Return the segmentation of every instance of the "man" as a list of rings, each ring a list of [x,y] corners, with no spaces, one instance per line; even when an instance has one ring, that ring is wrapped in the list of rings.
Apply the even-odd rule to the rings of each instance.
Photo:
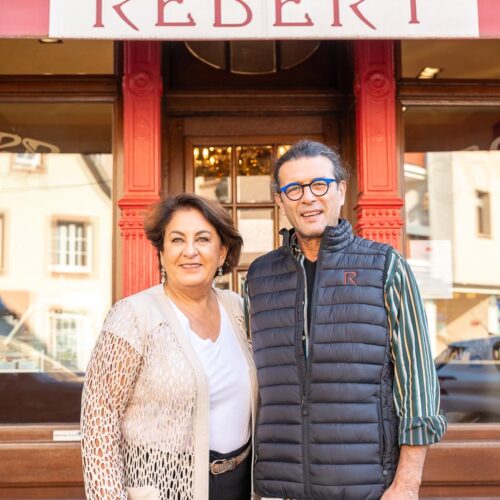
[[[353,236],[350,223],[338,218],[345,198],[347,174],[338,155],[323,144],[305,140],[297,143],[276,162],[274,173],[276,203],[285,213],[293,229],[282,231],[283,243],[280,248],[257,259],[250,267],[247,278],[247,290],[254,355],[258,372],[260,402],[254,439],[255,466],[254,479],[256,493],[265,497],[303,499],[356,499],[417,500],[427,446],[441,439],[446,429],[446,418],[439,414],[439,389],[430,349],[425,312],[414,278],[406,261],[391,246]]]

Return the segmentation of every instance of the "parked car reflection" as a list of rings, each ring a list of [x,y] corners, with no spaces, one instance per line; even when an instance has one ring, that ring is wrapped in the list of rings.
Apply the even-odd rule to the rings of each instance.
[[[447,415],[450,422],[500,422],[500,336],[492,336],[484,338],[451,343],[435,360],[435,362],[441,389],[441,407]]]
[[[0,298],[0,389],[1,399],[0,424],[37,422],[42,423],[73,423],[79,421],[81,394],[84,374],[74,372],[46,354],[46,346],[27,328],[20,322],[18,317],[3,304]]]

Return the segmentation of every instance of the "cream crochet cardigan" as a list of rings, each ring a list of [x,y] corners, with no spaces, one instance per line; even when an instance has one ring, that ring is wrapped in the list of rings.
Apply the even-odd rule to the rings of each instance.
[[[86,495],[89,500],[140,498],[208,500],[209,418],[208,382],[202,367],[160,284],[116,303],[108,315],[92,355],[88,368],[82,396],[82,455]],[[257,385],[254,364],[245,331],[241,297],[232,292],[216,290],[219,299],[228,313],[248,363],[252,387],[252,427],[255,420]]]

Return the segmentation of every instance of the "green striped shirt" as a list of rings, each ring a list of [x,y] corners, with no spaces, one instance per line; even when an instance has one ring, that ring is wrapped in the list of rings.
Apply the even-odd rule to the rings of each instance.
[[[446,417],[439,412],[440,394],[437,376],[431,352],[427,320],[425,310],[415,278],[408,263],[400,254],[393,250],[389,256],[386,280],[384,288],[391,343],[391,355],[394,366],[394,379],[393,394],[396,411],[399,418],[399,445],[427,445],[439,441],[445,432],[447,424]]]

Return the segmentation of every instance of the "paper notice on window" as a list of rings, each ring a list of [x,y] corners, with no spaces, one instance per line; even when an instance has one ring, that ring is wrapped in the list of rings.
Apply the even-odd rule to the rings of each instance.
[[[410,240],[410,253],[408,261],[413,271],[419,287],[423,299],[452,299],[452,258],[451,241],[447,240]]]
[[[58,441],[58,442],[62,441],[66,442],[73,441],[80,441],[81,439],[81,431],[79,430],[54,430],[53,433],[53,441]]]

